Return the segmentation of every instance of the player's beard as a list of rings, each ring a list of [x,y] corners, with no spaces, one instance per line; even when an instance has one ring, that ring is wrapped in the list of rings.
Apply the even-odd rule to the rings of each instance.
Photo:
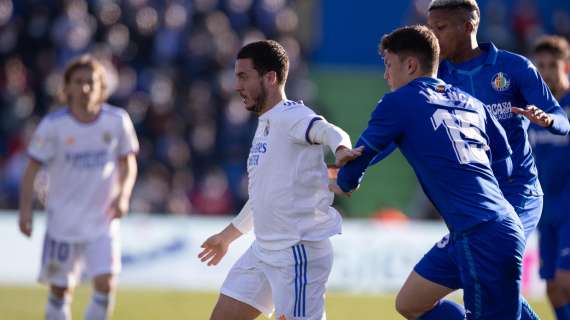
[[[262,82],[260,80],[260,91],[257,97],[253,99],[256,102],[251,107],[247,108],[249,112],[250,111],[256,113],[258,116],[262,111],[264,106],[267,99],[267,93],[264,87]]]

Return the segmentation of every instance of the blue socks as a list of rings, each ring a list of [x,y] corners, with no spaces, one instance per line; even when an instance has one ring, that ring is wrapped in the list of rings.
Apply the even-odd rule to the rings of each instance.
[[[450,320],[465,320],[465,310],[463,306],[452,301],[448,300],[440,300],[436,306],[431,310],[419,317],[418,320],[439,320],[443,319]]]
[[[521,296],[521,320],[541,320],[538,316],[533,310],[524,297]]]
[[[559,320],[570,320],[570,304],[567,304],[560,307],[554,309],[556,315],[556,319]]]

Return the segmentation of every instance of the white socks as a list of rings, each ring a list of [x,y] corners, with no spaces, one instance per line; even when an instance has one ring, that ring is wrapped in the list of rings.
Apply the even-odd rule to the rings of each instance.
[[[107,320],[111,313],[113,305],[113,299],[110,295],[95,291],[93,291],[93,295],[90,303],[86,311],[85,316],[85,320]]]
[[[46,307],[45,314],[46,320],[71,320],[71,313],[70,306],[71,302],[71,298],[68,294],[64,298],[60,298],[54,295],[50,292],[48,296],[48,301]]]

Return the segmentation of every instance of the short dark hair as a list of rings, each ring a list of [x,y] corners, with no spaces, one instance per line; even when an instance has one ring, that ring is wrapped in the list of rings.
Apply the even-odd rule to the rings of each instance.
[[[533,50],[534,55],[541,53],[548,53],[554,55],[558,59],[566,60],[570,59],[570,46],[567,40],[560,36],[544,36],[539,38],[535,44]]]
[[[432,31],[425,26],[417,25],[412,26],[407,26],[399,28],[383,37],[380,44],[380,53],[382,56],[385,50],[400,56],[400,59],[409,56],[414,56],[419,60],[421,69],[426,72],[431,72],[436,71],[439,63],[439,56],[440,50],[438,40]]]
[[[286,81],[289,69],[289,58],[284,48],[278,42],[271,40],[265,40],[261,41],[253,42],[246,45],[238,52],[237,59],[251,59],[254,67],[262,76],[268,72],[272,71],[276,72],[278,82],[281,86]]]
[[[428,12],[435,10],[462,10],[468,15],[464,18],[472,21],[476,27],[479,25],[480,17],[480,10],[476,0],[432,0],[428,7]]]

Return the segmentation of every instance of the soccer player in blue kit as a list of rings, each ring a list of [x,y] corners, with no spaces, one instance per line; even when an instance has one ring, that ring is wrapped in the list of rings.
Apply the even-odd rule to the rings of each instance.
[[[570,166],[567,162],[570,158],[570,136],[556,136],[537,126],[533,126],[529,132],[529,139],[533,145],[533,150],[536,161],[539,176],[544,192],[544,207],[541,220],[538,226],[540,255],[541,260],[540,275],[547,283],[547,294],[558,320],[570,320],[570,199]],[[565,38],[558,36],[545,36],[538,40],[533,50],[533,58],[538,69],[562,107],[570,111],[570,46]]]
[[[380,47],[386,66],[385,77],[393,92],[386,94],[378,104],[372,114],[368,126],[360,137],[356,145],[364,148],[361,156],[345,165],[338,173],[337,186],[331,186],[338,193],[349,194],[357,188],[366,169],[374,157],[395,143],[412,166],[424,191],[440,212],[450,231],[447,247],[462,280],[468,319],[519,319],[521,314],[520,287],[522,260],[525,239],[522,225],[513,208],[503,196],[491,167],[491,162],[508,158],[511,152],[505,132],[481,102],[468,94],[436,78],[439,59],[439,48],[436,37],[426,26],[402,27],[383,37]],[[458,310],[454,314],[439,312],[443,310],[454,309],[457,305],[449,301],[442,301],[434,311],[420,317],[420,319],[464,319],[466,315]]]
[[[513,152],[512,156],[504,161],[493,161],[492,168],[505,197],[515,209],[524,227],[526,239],[537,226],[542,210],[542,192],[527,135],[528,126],[532,122],[554,134],[566,135],[570,128],[567,117],[534,66],[528,59],[510,52],[498,49],[491,43],[478,45],[476,37],[481,14],[475,0],[435,0],[430,3],[428,11],[428,24],[438,38],[441,50],[441,62],[438,74],[439,78],[464,90],[483,102],[498,120],[505,130]],[[441,298],[462,287],[462,279],[448,252],[444,238],[430,250],[426,259],[415,267],[397,297],[398,310],[405,316],[414,319],[437,306]],[[537,319],[537,316],[522,298],[522,319]]]

